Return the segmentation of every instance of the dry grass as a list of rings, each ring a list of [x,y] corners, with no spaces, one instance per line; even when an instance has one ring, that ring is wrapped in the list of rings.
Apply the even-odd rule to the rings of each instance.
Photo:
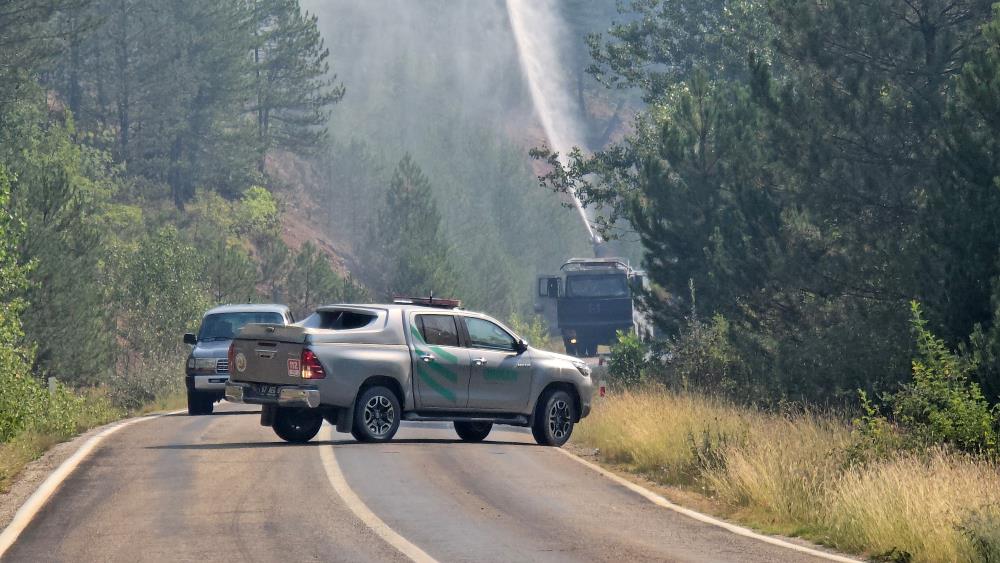
[[[997,547],[990,539],[1000,532],[996,527],[998,521],[990,509],[1000,502],[1000,472],[995,464],[963,456],[937,451],[925,458],[907,456],[847,471],[828,486],[826,497],[828,505],[826,524],[839,546],[852,551],[867,551],[872,553],[905,552],[912,555],[914,561],[966,561],[979,559],[983,547],[992,552]],[[986,525],[988,529],[970,530],[972,520]],[[987,545],[977,548],[976,539],[987,541]]]
[[[187,408],[186,399],[186,390],[180,389],[163,396],[152,402],[147,404],[133,414],[137,416],[154,413],[154,412],[173,411]]]
[[[63,440],[58,436],[33,432],[23,432],[8,442],[0,443],[0,493],[7,493],[14,479],[27,464],[40,456],[46,451]]]
[[[817,414],[777,415],[739,407],[718,399],[653,391],[620,393],[601,402],[577,430],[576,440],[599,449],[602,461],[615,463],[667,485],[679,485],[715,497],[722,513],[768,531],[799,535],[851,552],[919,561],[987,560],[1000,549],[1000,472],[994,462],[939,450],[917,454],[901,452],[889,459],[859,463],[851,455],[852,438],[849,425],[833,417]]]

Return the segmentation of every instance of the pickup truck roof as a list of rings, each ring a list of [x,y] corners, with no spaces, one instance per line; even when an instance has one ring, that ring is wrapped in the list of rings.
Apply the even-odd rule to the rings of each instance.
[[[255,312],[278,312],[283,313],[289,310],[288,306],[280,304],[227,304],[215,307],[205,312],[204,317],[211,314],[228,313]]]
[[[350,309],[372,309],[389,311],[418,312],[433,314],[452,314],[471,317],[485,318],[498,323],[509,331],[513,333],[515,332],[496,319],[485,314],[460,308],[448,309],[411,304],[401,303],[393,303],[391,304],[334,304],[317,307],[315,312],[326,312]]]

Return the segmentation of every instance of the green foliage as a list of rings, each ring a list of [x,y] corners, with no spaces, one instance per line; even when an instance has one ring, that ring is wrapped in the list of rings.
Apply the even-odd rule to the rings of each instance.
[[[592,254],[586,232],[575,212],[562,206],[570,201],[539,190],[535,172],[526,158],[523,139],[540,137],[528,90],[525,86],[505,10],[493,2],[456,4],[447,0],[400,4],[390,12],[346,0],[333,0],[315,5],[324,35],[349,92],[331,116],[330,133],[333,140],[320,168],[323,201],[329,201],[328,232],[351,244],[354,256],[369,255],[368,228],[377,222],[395,167],[408,152],[429,181],[440,217],[440,233],[448,247],[455,290],[467,307],[508,319],[512,313],[531,315],[534,280],[537,274],[556,271],[567,258]],[[585,21],[573,26],[576,39],[591,29],[605,27],[612,0],[577,4]],[[585,95],[598,97],[586,119],[594,131],[603,132],[611,118],[604,91],[585,82]],[[380,286],[379,276],[369,278],[367,270],[357,272],[366,285]],[[572,17],[572,7],[559,3],[558,10]],[[621,108],[620,116],[629,115],[630,108]],[[581,40],[576,51],[586,50]]]
[[[958,528],[973,546],[973,551],[980,561],[987,563],[995,563],[1000,561],[1000,507],[994,504],[989,504],[976,509],[969,509]]]
[[[317,18],[302,11],[299,0],[252,0],[249,4],[254,27],[253,53],[255,104],[258,137],[264,152],[276,148],[301,152],[318,148],[326,137],[327,107],[341,100],[345,92],[343,85],[337,84],[335,75],[331,75],[328,61],[329,55],[317,26]]]
[[[630,387],[639,385],[644,381],[648,360],[647,361],[648,350],[635,334],[618,331],[617,336],[617,342],[612,346],[607,368],[609,383],[619,387]]]
[[[848,449],[847,456],[849,462],[861,464],[881,459],[886,459],[903,449],[904,445],[901,436],[863,390],[859,390],[861,415],[852,420],[852,443]]]
[[[110,304],[116,319],[116,337],[120,344],[116,360],[116,371],[112,384],[112,395],[117,404],[128,409],[135,409],[180,386],[182,381],[178,374],[185,351],[179,336],[185,332],[193,332],[203,312],[210,304],[203,270],[204,259],[191,245],[184,242],[176,228],[164,227],[145,236],[135,244],[115,247],[109,262],[108,283],[113,289]]]
[[[513,313],[509,319],[508,323],[511,329],[519,336],[527,341],[532,347],[543,350],[555,351],[556,343],[550,335],[548,326],[547,326],[543,317],[536,315],[526,318],[517,313]]]
[[[236,234],[244,236],[255,242],[277,237],[280,230],[280,212],[278,203],[270,191],[263,187],[253,186],[244,192],[239,205],[235,211],[236,215],[234,230]]]
[[[952,353],[943,342],[929,331],[919,305],[914,301],[912,308],[912,326],[917,342],[918,357],[912,363],[913,381],[886,399],[897,423],[919,441],[926,444],[949,443],[968,451],[982,451],[995,448],[997,444],[995,416],[976,383],[969,380],[972,367],[962,358]]]
[[[659,371],[663,383],[674,389],[695,390],[709,394],[727,394],[746,398],[759,397],[743,378],[744,367],[732,344],[729,324],[721,315],[715,315],[710,322],[703,322],[696,316],[692,316],[678,334],[668,340],[664,348],[663,355],[668,358]]]
[[[85,0],[7,0],[0,9],[0,62],[0,113],[5,113],[10,105],[20,100],[24,89],[32,85],[35,70],[50,60],[57,51],[53,29],[53,18],[60,10],[72,10]]]
[[[113,133],[93,139],[129,166],[129,172],[167,187],[179,208],[193,198],[197,188],[211,188],[233,198],[261,176],[265,154],[276,148],[304,152],[316,147],[325,136],[326,108],[343,97],[343,89],[329,75],[328,55],[313,17],[303,13],[298,0],[223,0],[209,3],[191,0],[164,3],[153,0],[95,0],[62,10],[60,21],[65,31],[65,56],[58,59],[49,79],[52,86],[65,96],[69,108],[86,129]]]
[[[916,297],[927,306],[927,318],[953,348],[981,325],[972,350],[987,360],[977,369],[991,400],[996,397],[993,284],[1000,276],[998,171],[996,156],[1000,24],[990,24],[991,4],[984,0],[858,3],[848,0],[822,1],[627,2],[622,23],[611,28],[608,38],[592,38],[596,75],[609,85],[639,88],[649,105],[636,121],[633,134],[617,145],[589,156],[575,155],[567,169],[557,168],[544,179],[554,190],[577,190],[584,199],[629,222],[641,238],[653,291],[644,301],[660,327],[674,337],[686,327],[685,283],[694,280],[706,318],[726,319],[725,354],[739,371],[731,391],[746,399],[789,399],[845,403],[860,389],[881,393],[907,378],[912,345],[906,335],[905,303]],[[552,154],[537,150],[535,154],[553,164]]]
[[[34,368],[41,376],[54,375],[74,383],[94,383],[107,374],[113,345],[109,318],[104,307],[105,291],[101,284],[100,270],[106,233],[101,219],[118,181],[106,154],[73,142],[75,132],[72,121],[63,124],[47,120],[41,107],[41,99],[36,97],[9,116],[7,134],[17,138],[0,144],[0,148],[16,177],[12,183],[12,201],[28,233],[19,246],[21,261],[34,263],[24,297],[27,307],[23,317],[26,336],[37,345]],[[83,356],[75,349],[65,346],[67,341],[88,350]]]
[[[328,257],[311,242],[306,242],[292,261],[287,275],[288,303],[297,317],[301,317],[313,311],[317,306],[332,303],[339,301],[344,292],[344,281],[334,272],[330,266]]]
[[[27,270],[18,260],[17,245],[22,235],[21,225],[12,213],[10,201],[10,181],[6,169],[0,164],[0,305],[0,386],[0,442],[5,441],[25,428],[39,412],[40,385],[30,376],[31,349],[24,344],[20,316],[25,304],[19,295],[27,283]]]
[[[372,257],[363,268],[366,277],[381,298],[390,298],[399,295],[451,297],[454,292],[454,277],[449,257],[449,249],[441,233],[440,215],[427,178],[410,156],[406,155],[399,163],[393,176],[385,201],[376,221],[369,228],[367,249]]]
[[[199,249],[200,258],[206,264],[203,276],[209,284],[209,291],[212,302],[221,304],[234,303],[248,303],[256,300],[258,296],[255,282],[257,278],[257,267],[251,257],[241,246],[228,243],[224,240],[219,239],[210,244],[208,248]]]

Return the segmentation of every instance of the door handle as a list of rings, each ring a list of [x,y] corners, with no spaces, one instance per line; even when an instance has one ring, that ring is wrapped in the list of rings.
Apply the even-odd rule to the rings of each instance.
[[[487,360],[484,358],[476,358],[472,360],[474,366],[482,366],[487,364]]]
[[[434,357],[430,355],[424,355],[420,357],[422,361],[426,363],[430,363],[434,361]]]

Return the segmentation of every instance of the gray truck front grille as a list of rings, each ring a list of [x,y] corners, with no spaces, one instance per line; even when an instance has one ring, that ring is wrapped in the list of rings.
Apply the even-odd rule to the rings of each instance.
[[[228,359],[220,359],[217,363],[216,373],[220,373],[220,374],[224,373],[229,374],[229,363]]]

